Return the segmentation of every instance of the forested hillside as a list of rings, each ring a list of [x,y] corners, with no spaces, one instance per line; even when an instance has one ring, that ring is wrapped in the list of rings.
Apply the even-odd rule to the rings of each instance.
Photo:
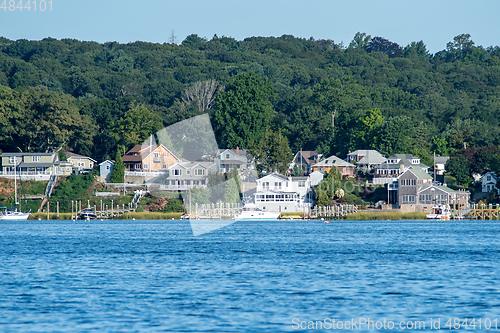
[[[0,39],[0,148],[4,151],[43,151],[63,146],[77,153],[91,156],[99,161],[114,157],[119,146],[131,147],[162,127],[208,111],[221,147],[254,148],[265,135],[291,147],[292,151],[317,149],[327,154],[339,154],[342,158],[350,149],[375,148],[386,154],[413,152],[428,162],[432,153],[448,154],[468,148],[470,157],[480,151],[496,154],[500,138],[500,46],[485,48],[475,45],[467,33],[456,37],[440,52],[430,55],[422,41],[400,46],[381,37],[372,37],[358,32],[349,46],[340,45],[331,40],[302,39],[287,35],[279,37],[253,37],[240,41],[231,38],[214,36],[211,41],[191,34],[180,45],[137,42],[128,44],[87,42],[69,39],[57,40],[48,38],[40,41]]]

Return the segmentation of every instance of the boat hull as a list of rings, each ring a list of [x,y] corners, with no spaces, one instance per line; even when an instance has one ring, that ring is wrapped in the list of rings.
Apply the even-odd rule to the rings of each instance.
[[[13,221],[26,220],[29,218],[30,214],[31,213],[21,213],[17,212],[17,213],[4,214],[0,215],[0,220],[3,221]]]
[[[280,213],[267,212],[257,212],[253,213],[247,212],[243,212],[242,214],[238,214],[234,216],[235,221],[236,220],[247,221],[257,220],[262,221],[272,221],[277,220],[280,215]]]

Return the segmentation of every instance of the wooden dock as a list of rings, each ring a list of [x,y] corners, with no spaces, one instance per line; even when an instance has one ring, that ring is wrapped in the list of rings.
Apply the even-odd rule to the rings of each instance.
[[[492,204],[488,205],[482,204],[483,205],[475,204],[471,207],[471,211],[464,215],[468,218],[470,218],[482,220],[499,220],[500,214],[500,206],[499,204],[493,205]]]

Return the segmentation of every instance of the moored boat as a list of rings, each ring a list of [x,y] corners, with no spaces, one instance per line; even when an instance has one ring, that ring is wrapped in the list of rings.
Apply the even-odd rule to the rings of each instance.
[[[431,208],[431,212],[425,216],[427,219],[444,220],[449,220],[451,217],[451,212],[449,208],[445,205],[441,204],[442,205],[436,205]]]
[[[248,203],[244,205],[241,214],[235,214],[234,217],[235,220],[277,220],[280,215],[280,212],[268,212],[260,210],[254,203]]]
[[[20,209],[18,212],[18,204],[19,206],[17,195],[17,176],[16,172],[17,166],[17,158],[18,157],[14,156],[14,181],[15,207],[13,208],[2,207],[0,208],[5,210],[0,214],[0,220],[4,221],[15,220],[26,220],[30,217],[30,212],[26,213],[23,213]],[[26,202],[26,197],[25,200]],[[27,202],[26,205],[27,207]]]

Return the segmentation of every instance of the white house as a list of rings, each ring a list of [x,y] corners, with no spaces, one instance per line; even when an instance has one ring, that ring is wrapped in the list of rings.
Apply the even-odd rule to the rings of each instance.
[[[161,190],[181,191],[186,191],[191,188],[206,188],[208,184],[207,179],[208,174],[216,171],[216,164],[213,162],[188,162],[181,161],[171,166],[168,171],[168,176],[162,180],[160,187]]]
[[[444,175],[445,171],[446,171],[445,168],[446,164],[450,157],[448,156],[436,156],[434,160],[435,160],[435,164],[436,174],[439,175]]]
[[[496,188],[497,192],[499,191],[496,186],[498,179],[498,178],[495,173],[490,171],[486,173],[482,178],[481,176],[482,192],[484,193],[488,193],[492,190]]]
[[[257,180],[257,185],[255,194],[255,202],[257,207],[265,211],[284,212],[301,212],[311,207],[313,203],[313,192],[311,186],[311,180],[309,176],[289,177],[279,174],[273,173]]]

